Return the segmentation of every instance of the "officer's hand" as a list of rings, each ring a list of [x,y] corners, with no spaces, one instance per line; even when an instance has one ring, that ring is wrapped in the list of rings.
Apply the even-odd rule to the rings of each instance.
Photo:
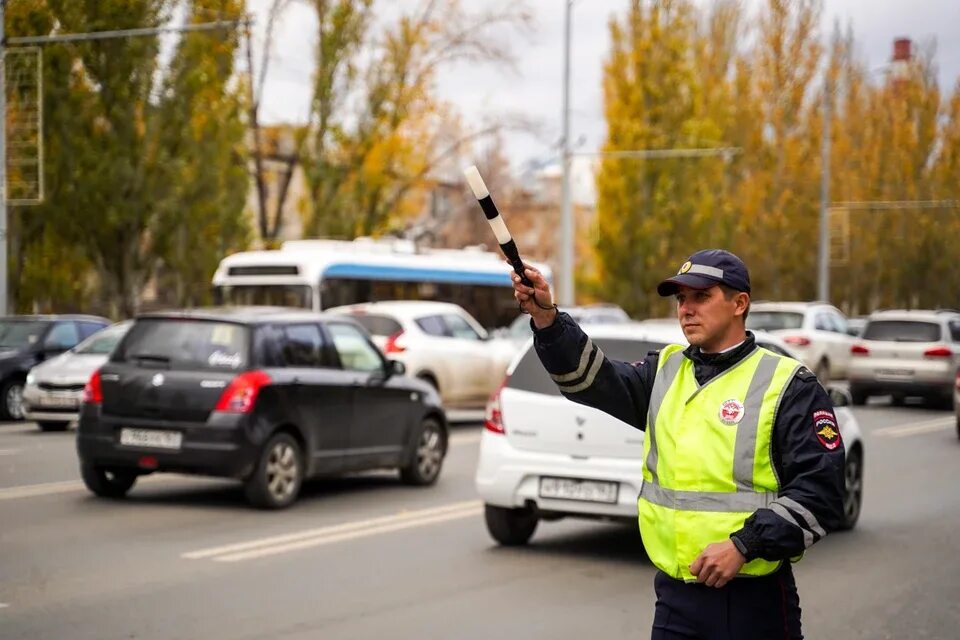
[[[736,547],[730,539],[721,542],[710,544],[703,550],[689,567],[691,573],[697,577],[697,582],[706,584],[707,586],[719,588],[725,585],[736,576],[741,567],[746,563],[746,559]]]
[[[552,296],[549,284],[536,268],[524,263],[526,277],[535,286],[531,288],[521,283],[521,279],[516,273],[512,273],[515,296],[522,310],[530,315],[536,327],[541,328],[549,326],[554,322],[557,312],[552,306]]]

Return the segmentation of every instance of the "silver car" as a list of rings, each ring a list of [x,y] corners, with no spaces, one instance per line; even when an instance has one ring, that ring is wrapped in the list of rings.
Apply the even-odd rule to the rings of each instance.
[[[130,320],[112,325],[96,333],[65,353],[44,362],[32,368],[27,376],[23,394],[25,418],[36,422],[42,431],[63,431],[74,421],[78,419],[84,388],[91,375],[106,362],[110,354],[132,324]]]
[[[872,395],[891,395],[895,404],[901,404],[906,396],[920,396],[933,405],[950,409],[953,405],[957,372],[960,367],[960,313],[950,310],[898,310],[877,312],[871,315],[860,338],[851,348],[852,355],[849,375],[851,396],[854,404],[862,404]]]

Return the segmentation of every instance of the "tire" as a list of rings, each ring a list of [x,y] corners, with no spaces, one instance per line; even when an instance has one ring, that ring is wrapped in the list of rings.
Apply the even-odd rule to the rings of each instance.
[[[447,448],[447,435],[438,421],[434,418],[425,418],[416,433],[416,440],[408,461],[400,470],[400,476],[402,481],[407,484],[417,486],[425,486],[434,484],[440,475]]]
[[[861,406],[865,405],[867,400],[868,396],[865,391],[851,385],[850,389],[849,389],[851,397],[852,404],[855,406]]]
[[[68,428],[70,423],[61,421],[38,421],[37,424],[40,430],[44,432],[59,432],[66,431]]]
[[[8,421],[19,421],[23,419],[23,391],[24,385],[22,381],[18,380],[9,380],[0,387],[0,419]]]
[[[814,370],[815,375],[822,386],[827,384],[830,380],[830,368],[828,360],[824,358],[819,362]]]
[[[506,546],[521,546],[527,544],[531,538],[538,524],[538,518],[531,508],[506,508],[489,505],[485,505],[485,520],[488,531],[493,539],[501,545]]]
[[[906,398],[904,394],[896,393],[891,395],[891,405],[897,407],[903,407],[906,402]]]
[[[304,466],[301,448],[296,439],[288,433],[282,432],[273,435],[263,447],[257,466],[253,473],[244,483],[245,496],[251,505],[263,509],[282,509],[288,507],[296,500],[303,481]]]
[[[860,448],[858,448],[850,451],[845,462],[844,474],[845,478],[844,507],[843,517],[838,527],[842,530],[849,530],[854,528],[859,518],[862,508],[863,486],[863,457]]]
[[[956,430],[958,439],[960,439],[960,412],[957,413],[956,422]]]
[[[133,470],[111,469],[87,462],[81,462],[81,474],[83,482],[90,491],[99,497],[117,499],[124,498],[137,481],[138,473]]]

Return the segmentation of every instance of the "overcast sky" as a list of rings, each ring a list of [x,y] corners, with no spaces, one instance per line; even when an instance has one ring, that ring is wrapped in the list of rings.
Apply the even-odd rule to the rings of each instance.
[[[459,106],[467,123],[490,121],[499,114],[521,114],[541,124],[538,135],[512,134],[505,140],[513,169],[519,172],[531,162],[545,162],[555,157],[561,126],[564,0],[526,0],[535,17],[534,32],[528,37],[512,40],[519,67],[511,74],[500,69],[477,67],[449,69],[438,78],[438,94]],[[851,21],[861,56],[872,69],[889,62],[894,37],[907,36],[920,43],[936,39],[940,84],[945,93],[951,91],[960,73],[960,0],[825,0],[823,20],[828,34],[835,20]],[[622,14],[628,5],[627,0],[578,0],[573,9],[571,64],[571,141],[579,141],[579,151],[595,150],[602,142],[604,134],[601,87],[602,65],[609,47],[608,20],[612,13]],[[274,60],[263,100],[264,118],[267,122],[303,122],[309,102],[312,53],[315,45],[315,15],[307,2],[293,2],[283,16],[274,50]],[[263,26],[269,0],[249,0],[260,30]],[[466,7],[486,0],[463,0]],[[746,7],[756,7],[759,0],[746,0]]]

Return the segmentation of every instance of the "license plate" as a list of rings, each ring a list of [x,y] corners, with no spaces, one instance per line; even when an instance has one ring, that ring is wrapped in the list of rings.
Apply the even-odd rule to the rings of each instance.
[[[539,483],[539,497],[616,504],[618,497],[619,483],[602,481],[575,479],[571,478],[541,477]]]
[[[881,376],[894,377],[910,377],[914,375],[914,370],[910,369],[877,369],[877,375]]]
[[[63,394],[61,395],[45,395],[38,398],[36,404],[41,407],[50,407],[75,409],[79,407],[79,398],[75,396]]]
[[[148,429],[122,428],[120,435],[120,444],[125,446],[148,447],[172,450],[180,450],[182,443],[182,433],[177,431]]]

